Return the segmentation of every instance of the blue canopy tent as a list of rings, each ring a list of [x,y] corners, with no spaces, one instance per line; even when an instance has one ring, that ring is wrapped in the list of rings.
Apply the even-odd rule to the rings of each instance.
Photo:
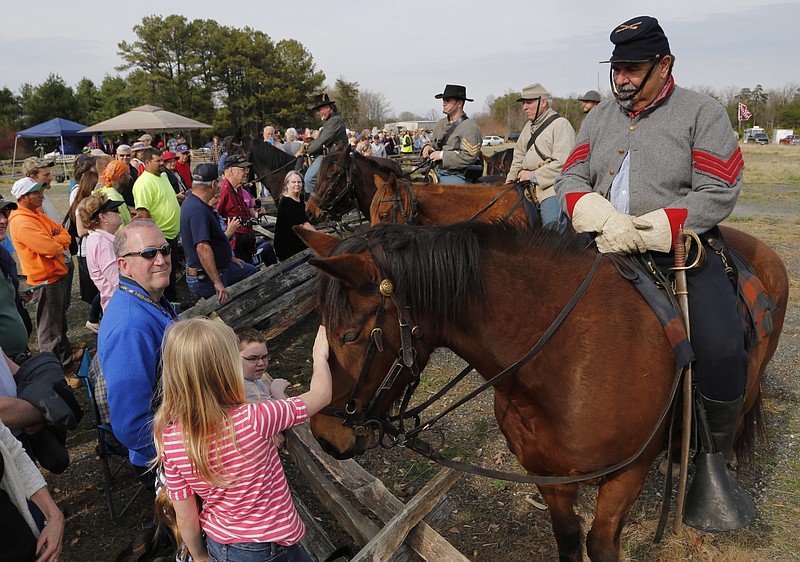
[[[78,133],[87,126],[75,122],[60,118],[55,118],[19,132],[16,134],[12,162],[12,172],[14,168],[16,160],[17,142],[19,138],[60,138],[60,151],[63,156],[68,153],[79,153],[82,147],[91,140],[91,135]],[[67,176],[66,164],[62,158],[62,163],[64,167],[64,176]]]

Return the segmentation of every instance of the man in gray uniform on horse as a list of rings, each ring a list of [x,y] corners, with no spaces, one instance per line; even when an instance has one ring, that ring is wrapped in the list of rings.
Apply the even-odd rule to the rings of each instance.
[[[710,97],[676,86],[672,71],[675,59],[663,30],[655,18],[642,15],[617,26],[610,34],[614,49],[611,59],[610,77],[613,99],[602,102],[586,116],[574,147],[555,186],[563,209],[570,215],[575,231],[593,234],[599,250],[605,253],[632,254],[650,251],[656,266],[666,275],[674,265],[674,245],[680,226],[697,233],[707,251],[705,261],[698,267],[687,271],[692,346],[695,353],[694,372],[700,399],[713,440],[713,450],[731,458],[747,377],[747,358],[744,329],[737,310],[737,294],[727,272],[724,257],[716,250],[724,243],[717,225],[733,211],[743,182],[743,159],[723,105]],[[688,255],[687,263],[694,261],[694,255]]]

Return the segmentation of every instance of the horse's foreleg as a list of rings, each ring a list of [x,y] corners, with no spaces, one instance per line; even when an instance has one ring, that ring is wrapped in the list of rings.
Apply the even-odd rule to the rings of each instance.
[[[539,485],[538,487],[547,505],[551,518],[553,531],[558,547],[560,562],[581,562],[583,558],[581,521],[574,509],[579,487],[576,483],[568,485]]]
[[[622,530],[632,507],[643,486],[650,467],[649,463],[640,462],[600,484],[599,489],[595,518],[587,538],[587,551],[591,560],[595,562],[615,562],[619,560],[620,538]]]

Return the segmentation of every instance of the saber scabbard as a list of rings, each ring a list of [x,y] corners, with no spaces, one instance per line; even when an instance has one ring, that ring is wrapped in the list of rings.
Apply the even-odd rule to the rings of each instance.
[[[692,367],[690,362],[684,369],[683,390],[683,409],[681,439],[680,470],[674,522],[673,523],[673,534],[680,537],[682,524],[687,486],[689,451],[691,438],[693,395]],[[682,312],[687,338],[691,341],[688,298],[688,288],[686,276],[686,268],[687,238],[682,226],[676,238],[674,255],[675,267],[675,289],[676,297]]]

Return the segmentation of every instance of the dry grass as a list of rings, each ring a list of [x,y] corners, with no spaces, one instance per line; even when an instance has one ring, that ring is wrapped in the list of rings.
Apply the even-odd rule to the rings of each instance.
[[[761,145],[749,143],[741,145],[745,164],[745,184],[771,184],[800,185],[800,146],[783,145],[777,144]]]

